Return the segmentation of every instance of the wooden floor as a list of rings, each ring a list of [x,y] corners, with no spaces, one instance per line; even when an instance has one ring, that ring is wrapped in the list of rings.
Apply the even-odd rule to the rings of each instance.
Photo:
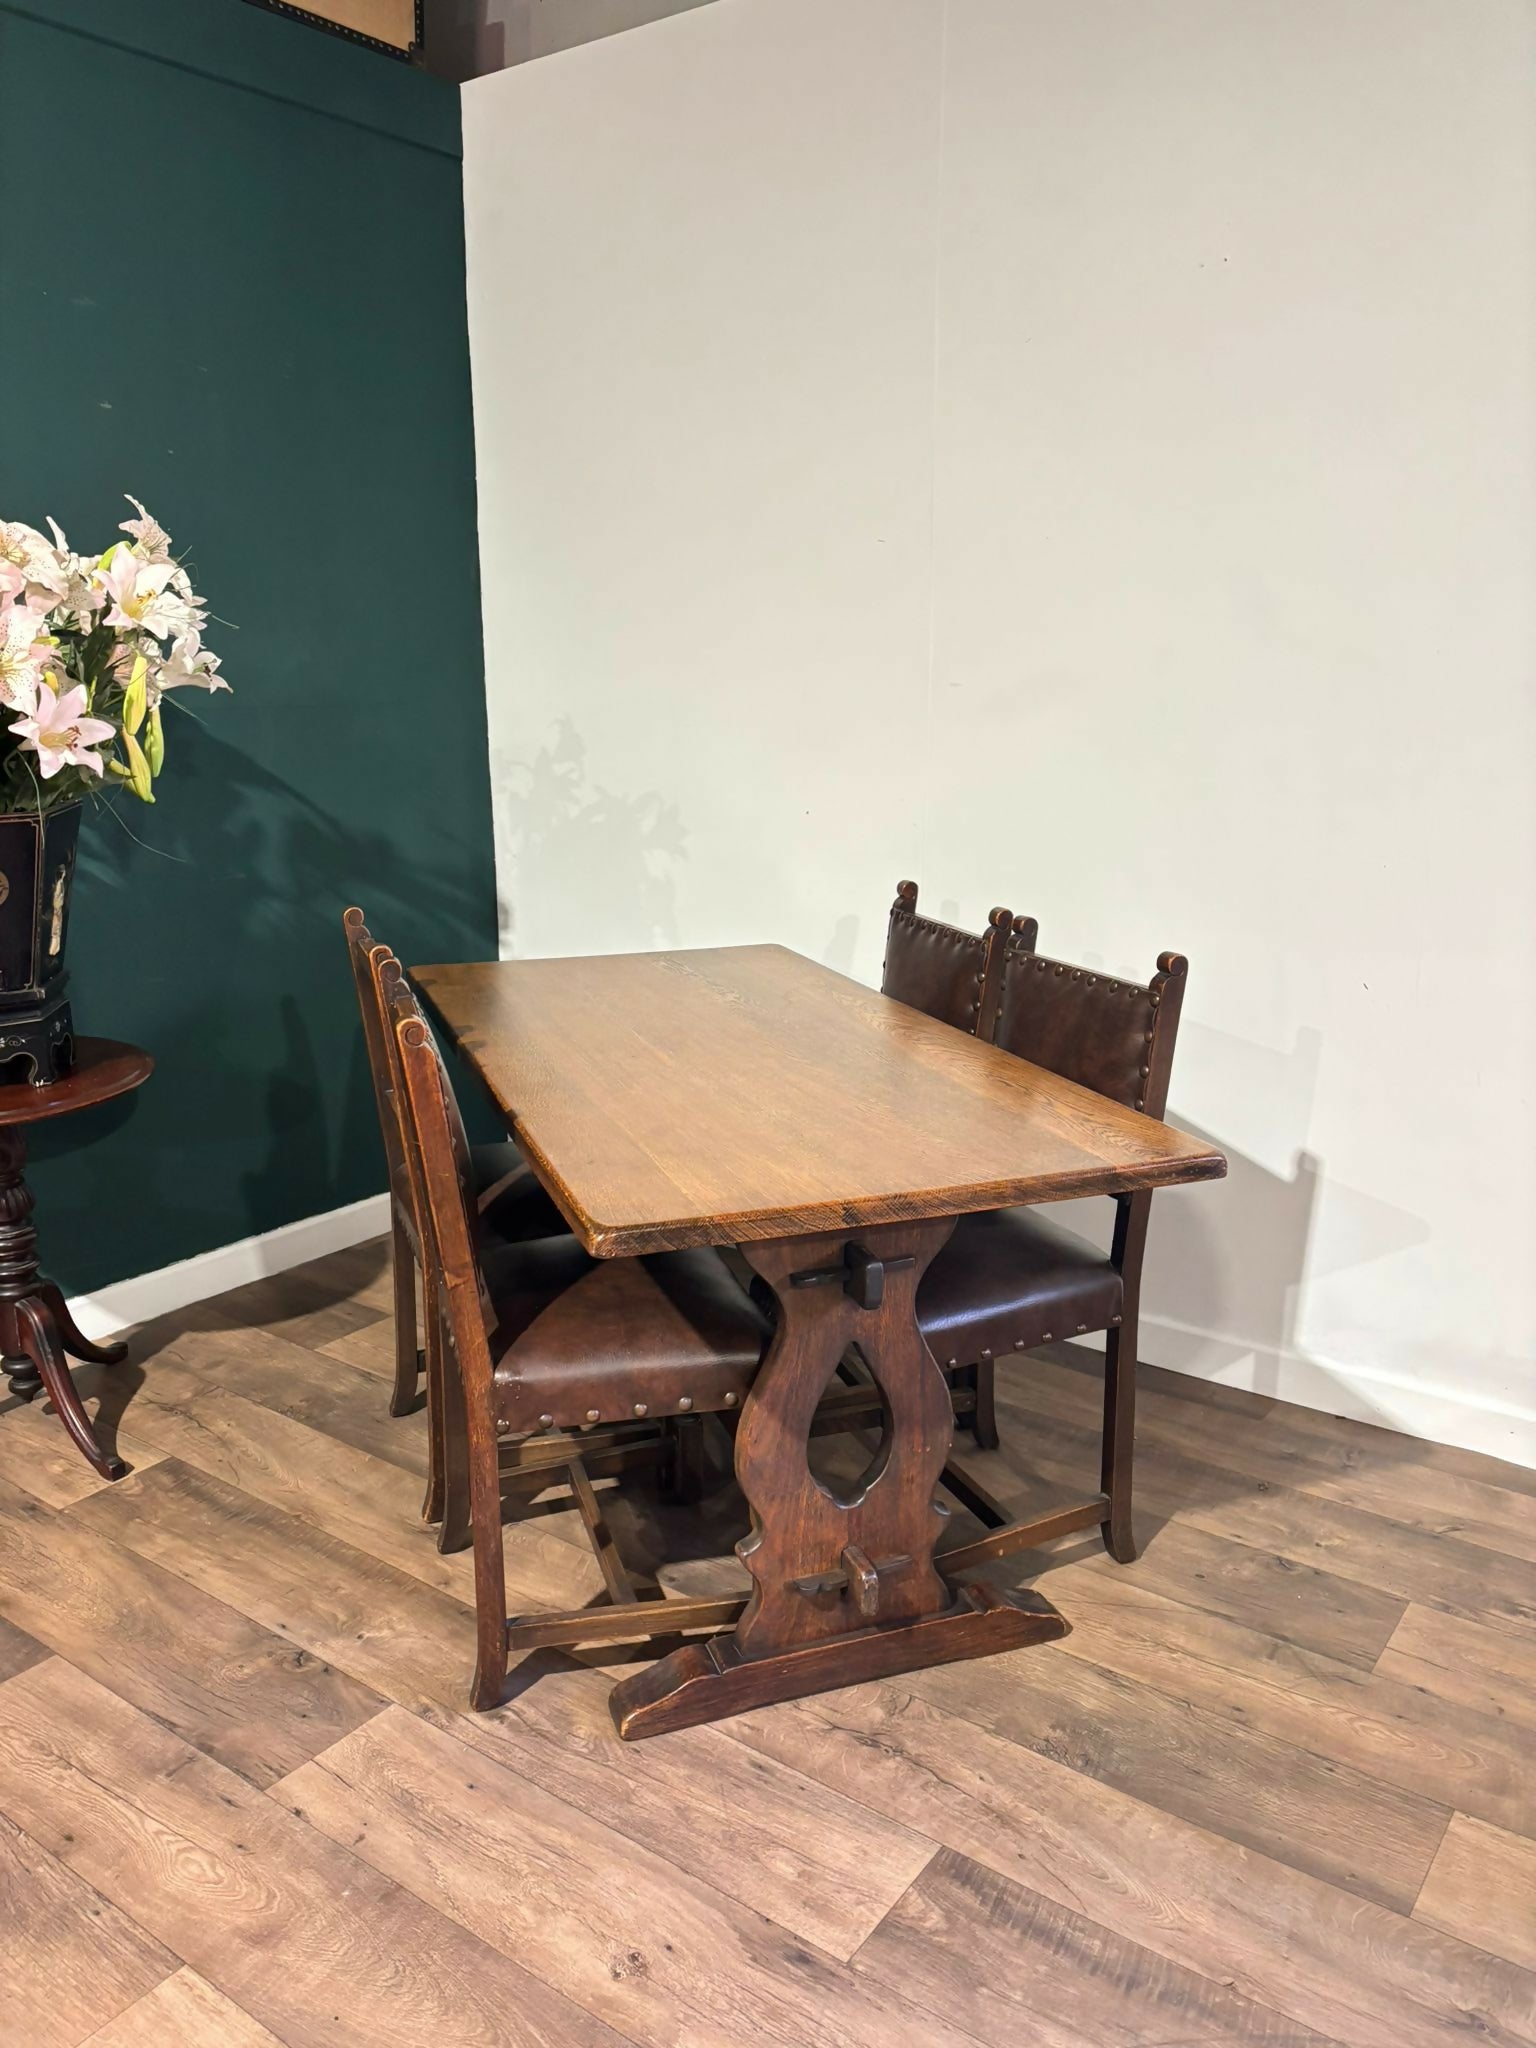
[[[467,1559],[439,1557],[420,1521],[423,1422],[385,1416],[391,1335],[382,1248],[367,1246],[143,1331],[130,1366],[80,1377],[135,1469],[113,1487],[97,1482],[41,1406],[0,1409],[0,2036],[9,2048],[421,2048],[772,2043],[785,2048],[1100,2048],[1260,2042],[1371,2048],[1536,2043],[1536,1474],[1160,1373],[1146,1374],[1139,1444],[1141,1562],[1119,1569],[1085,1538],[1029,1560],[1074,1629],[1063,1643],[828,1696],[634,1746],[619,1745],[605,1710],[614,1667],[541,1653],[516,1671],[512,1702],[487,1719],[461,1711],[473,1651]],[[1008,1370],[1007,1453],[977,1462],[995,1489],[1046,1501],[1095,1481],[1095,1375],[1062,1350]],[[572,1514],[538,1514],[508,1533],[514,1606],[579,1605],[601,1586]],[[614,1512],[630,1545],[685,1545],[687,1531],[644,1503]],[[668,1575],[679,1588],[721,1582],[722,1566],[684,1562]],[[722,1543],[738,1511],[724,1483],[709,1508]]]

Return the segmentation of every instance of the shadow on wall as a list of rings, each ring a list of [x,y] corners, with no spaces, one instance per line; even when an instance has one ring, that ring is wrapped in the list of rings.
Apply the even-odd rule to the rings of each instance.
[[[821,956],[822,963],[837,972],[849,976],[853,974],[861,926],[858,915],[848,914],[837,919],[830,939]]]
[[[570,718],[561,718],[551,739],[529,763],[498,757],[493,762],[493,798],[498,824],[497,841],[515,884],[522,876],[559,878],[561,951],[579,953],[628,945],[649,949],[677,945],[675,864],[687,858],[686,833],[676,806],[654,790],[626,797],[589,781],[585,743]],[[499,935],[504,956],[518,951],[517,917],[511,899],[498,896]]]
[[[1294,1396],[1300,1376],[1319,1389],[1338,1387],[1338,1411],[1397,1427],[1396,1418],[1363,1408],[1360,1387],[1308,1355],[1297,1341],[1303,1291],[1323,1273],[1367,1263],[1428,1240],[1426,1220],[1328,1178],[1323,1161],[1296,1146],[1292,1173],[1277,1173],[1196,1120],[1180,1114],[1175,1099],[1168,1121],[1223,1148],[1228,1160],[1228,1178],[1204,1191],[1167,1190],[1153,1202],[1143,1297],[1144,1352],[1204,1378],[1249,1386],[1261,1394],[1279,1396],[1283,1374]],[[1225,1099],[1264,1105],[1266,1151],[1288,1151],[1309,1127],[1322,1051],[1321,1033],[1301,1030],[1290,1053],[1281,1053],[1190,1022],[1182,1033],[1178,1059],[1217,1082]],[[1326,1202],[1329,1240],[1319,1249],[1315,1230],[1320,1202]],[[1337,1258],[1329,1247],[1347,1243],[1350,1256]]]
[[[379,1139],[339,920],[346,902],[361,901],[377,933],[407,959],[484,955],[491,895],[483,873],[447,835],[436,849],[418,835],[408,847],[389,830],[390,792],[380,791],[377,829],[343,826],[329,809],[190,718],[175,725],[178,777],[157,809],[89,818],[82,835],[69,948],[77,1028],[146,1042],[158,1071],[131,1106],[60,1120],[38,1136],[42,1204],[113,1219],[115,1271],[149,1271],[165,1263],[164,1243],[221,1244],[354,1201],[384,1185]],[[156,928],[181,933],[180,945],[139,949],[136,902],[154,898]],[[136,1145],[123,1127],[140,1118],[175,1141]],[[95,1253],[65,1276],[70,1286],[96,1286]]]

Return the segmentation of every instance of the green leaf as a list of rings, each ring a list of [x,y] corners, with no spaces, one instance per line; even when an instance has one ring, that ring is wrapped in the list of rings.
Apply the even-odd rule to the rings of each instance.
[[[128,763],[130,788],[141,801],[150,802],[154,801],[151,790],[152,772],[143,750],[132,733],[125,731],[122,740]]]
[[[125,733],[129,735],[136,734],[144,718],[147,701],[147,689],[146,685],[147,663],[142,653],[135,660],[123,698],[122,717]]]
[[[152,775],[159,776],[164,764],[164,742],[160,707],[158,703],[149,714],[144,744],[144,749]]]

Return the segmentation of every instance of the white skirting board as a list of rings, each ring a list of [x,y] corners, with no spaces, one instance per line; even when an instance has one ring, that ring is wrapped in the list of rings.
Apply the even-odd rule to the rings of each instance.
[[[1473,1401],[1464,1393],[1237,1340],[1166,1319],[1143,1316],[1141,1351],[1147,1360],[1179,1372],[1536,1468],[1536,1409],[1484,1399]],[[98,1339],[239,1286],[379,1236],[389,1227],[388,1197],[381,1193],[337,1210],[303,1219],[72,1300],[71,1311],[86,1337]]]
[[[240,1286],[377,1237],[389,1228],[389,1197],[382,1192],[339,1209],[295,1221],[140,1276],[112,1284],[98,1292],[72,1297],[69,1307],[85,1337],[96,1340]]]

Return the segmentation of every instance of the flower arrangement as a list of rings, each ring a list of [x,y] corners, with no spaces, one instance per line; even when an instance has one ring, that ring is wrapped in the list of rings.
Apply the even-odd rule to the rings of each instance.
[[[201,644],[207,609],[172,553],[170,538],[141,504],[129,497],[137,515],[119,528],[127,536],[96,557],[76,554],[51,518],[51,541],[25,523],[0,521],[0,812],[47,812],[117,786],[149,804],[166,755],[161,703],[176,688],[227,689],[218,658]]]

